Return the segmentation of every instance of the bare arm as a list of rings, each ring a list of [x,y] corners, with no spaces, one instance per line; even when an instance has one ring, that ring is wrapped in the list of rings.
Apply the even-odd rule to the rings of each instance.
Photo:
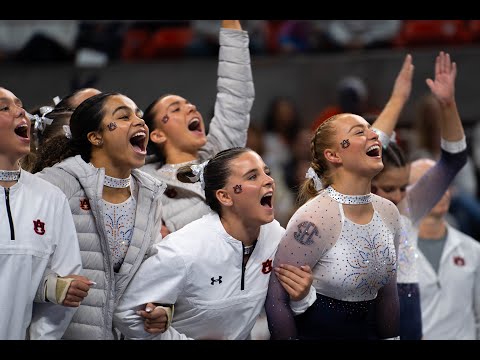
[[[240,30],[242,30],[242,28],[239,20],[222,20],[222,22],[221,27],[229,29]]]
[[[414,70],[414,66],[412,63],[412,56],[408,53],[405,58],[401,69],[396,78],[391,96],[382,111],[373,124],[374,128],[379,130],[386,134],[389,139],[391,137],[397,124],[401,112],[411,93],[412,81]],[[384,142],[383,146],[385,147],[389,144]]]
[[[426,78],[426,82],[435,98],[440,102],[443,115],[440,122],[441,132],[442,139],[451,142],[461,141],[465,136],[464,131],[455,100],[455,82],[457,71],[456,63],[451,61],[449,54],[442,51],[439,54],[436,59],[435,66],[435,79]]]

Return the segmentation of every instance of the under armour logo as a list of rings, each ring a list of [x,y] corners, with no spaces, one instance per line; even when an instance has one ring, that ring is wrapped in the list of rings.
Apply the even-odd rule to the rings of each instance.
[[[91,209],[89,202],[90,201],[86,198],[82,199],[80,199],[80,208],[83,210],[87,211]]]
[[[267,274],[271,272],[272,270],[272,261],[273,260],[269,259],[264,262],[262,262],[262,273]]]
[[[34,226],[34,230],[37,234],[42,235],[46,234],[45,233],[45,223],[38,219],[33,221]]]
[[[213,277],[211,277],[211,285],[214,285],[217,281],[220,285],[222,282],[222,276],[219,276],[218,279],[216,279]]]
[[[310,245],[314,243],[313,236],[319,236],[319,233],[317,228],[313,223],[306,221],[298,225],[298,232],[294,232],[294,237],[296,241],[304,245]]]

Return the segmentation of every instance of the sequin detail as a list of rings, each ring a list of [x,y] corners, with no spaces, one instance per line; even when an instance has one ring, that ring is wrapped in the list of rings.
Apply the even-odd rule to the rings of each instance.
[[[0,170],[0,181],[18,181],[18,180],[20,176],[20,170],[11,170],[13,171],[7,170]]]
[[[328,186],[326,189],[330,197],[332,198],[339,203],[351,205],[352,204],[367,204],[372,202],[372,196],[370,192],[370,194],[362,195],[347,195],[337,192],[332,186]]]
[[[131,242],[135,221],[136,200],[132,197],[130,197],[125,202],[118,204],[113,204],[103,200],[104,206],[104,219],[108,242],[112,258],[113,267],[116,272],[118,272],[125,258]]]

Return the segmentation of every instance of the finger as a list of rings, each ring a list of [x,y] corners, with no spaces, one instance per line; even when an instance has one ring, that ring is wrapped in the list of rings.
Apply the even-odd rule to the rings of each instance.
[[[88,292],[90,288],[90,285],[84,282],[76,280],[75,280],[71,282],[70,288],[76,289],[81,291]]]
[[[78,297],[82,299],[86,297],[88,294],[89,293],[80,289],[70,287],[68,290],[67,295],[68,296],[74,296]]]
[[[426,79],[426,83],[432,92],[433,92],[434,88],[434,84],[432,79]]]
[[[144,327],[145,331],[151,334],[158,334],[162,333],[167,329],[163,328],[152,328]]]
[[[279,281],[283,284],[285,284],[293,288],[298,288],[301,280],[297,277],[296,279],[293,279],[290,277],[285,276],[281,274],[276,274]]]
[[[63,306],[70,307],[79,307],[80,305],[80,301],[70,301],[66,299],[65,300],[63,303]]]
[[[289,274],[287,273],[292,273],[300,277],[302,276],[303,272],[298,266],[287,264],[280,264],[276,269],[278,268],[284,276],[285,275]]]
[[[305,272],[309,273],[307,274],[311,274],[313,273],[311,267],[308,265],[302,265],[300,268]]]

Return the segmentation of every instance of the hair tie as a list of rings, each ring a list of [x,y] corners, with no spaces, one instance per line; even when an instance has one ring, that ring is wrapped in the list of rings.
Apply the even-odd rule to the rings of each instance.
[[[64,125],[62,126],[66,137],[71,140],[72,136],[71,130],[69,125]]]
[[[208,163],[210,161],[208,160],[207,160],[202,163],[197,165],[191,165],[190,167],[194,175],[199,178],[201,185],[202,189],[206,188],[205,187],[204,176],[204,169]]]
[[[309,167],[307,172],[306,173],[305,177],[308,179],[312,179],[314,183],[315,189],[318,191],[322,190],[323,186],[323,185],[320,179],[315,171],[312,167]]]

